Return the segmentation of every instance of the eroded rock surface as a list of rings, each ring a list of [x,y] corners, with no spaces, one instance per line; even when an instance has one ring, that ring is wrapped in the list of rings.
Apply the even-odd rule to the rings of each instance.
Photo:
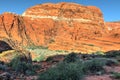
[[[66,3],[62,2],[62,3],[53,4],[51,3],[41,4],[28,8],[22,15],[22,16],[10,13],[4,13],[0,15],[0,40],[3,40],[9,43],[10,43],[10,45],[14,47],[18,46],[17,47],[28,45],[38,45],[47,46],[50,48],[48,49],[57,50],[76,50],[81,51],[82,49],[80,48],[89,49],[87,48],[91,49],[88,51],[96,51],[101,50],[101,46],[99,47],[97,46],[91,47],[90,44],[95,44],[93,43],[87,43],[89,42],[88,40],[95,40],[95,38],[100,38],[104,36],[104,34],[108,33],[109,32],[107,26],[103,23],[105,23],[103,17],[102,13],[99,8],[92,6],[84,6],[79,4],[71,3]],[[86,43],[85,40],[87,40],[88,41]]]
[[[109,31],[109,32],[108,36],[113,38],[120,39],[120,22],[106,22],[106,25]]]

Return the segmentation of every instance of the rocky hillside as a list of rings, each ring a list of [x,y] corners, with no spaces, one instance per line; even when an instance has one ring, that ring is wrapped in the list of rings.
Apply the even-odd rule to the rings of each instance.
[[[10,13],[4,13],[0,15],[0,40],[2,40],[6,41],[14,47],[16,46],[19,47],[26,45],[38,45],[47,46],[51,49],[60,49],[68,50],[73,49],[80,47],[79,42],[84,39],[85,40],[90,40],[96,38],[102,37],[107,31],[107,27],[105,26],[102,13],[99,8],[92,6],[84,6],[79,4],[71,3],[66,3],[62,2],[62,3],[53,4],[51,3],[41,4],[28,8],[22,15],[18,15]]]

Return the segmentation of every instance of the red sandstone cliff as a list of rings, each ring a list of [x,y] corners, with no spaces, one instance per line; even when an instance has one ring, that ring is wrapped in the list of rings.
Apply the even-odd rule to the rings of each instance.
[[[67,36],[68,40],[72,39],[73,40],[80,40],[80,38],[91,38],[95,36],[102,36],[102,32],[103,34],[105,30],[104,22],[101,11],[98,8],[90,6],[83,6],[78,4],[70,3],[62,3],[54,4],[46,3],[48,4],[43,4],[34,6],[26,10],[23,14],[23,16],[28,17],[30,17],[31,21],[31,23],[33,23],[37,25],[39,25],[39,29],[41,27],[45,27],[45,29],[52,27],[52,28],[56,29],[55,32],[56,32],[54,38],[56,37],[63,38],[66,36]]]
[[[68,45],[67,47],[65,46],[66,49],[70,49],[71,48],[66,48],[70,46],[70,45],[77,44],[76,42],[81,40],[82,39],[93,39],[96,37],[102,37],[105,32],[106,34],[106,29],[103,18],[102,12],[97,8],[93,6],[85,6],[73,3],[59,3],[55,4],[49,3],[45,3],[47,4],[43,4],[37,5],[27,9],[23,14],[22,16],[13,14],[11,13],[4,13],[0,15],[0,39],[3,40],[7,40],[7,41],[12,43],[13,42],[21,46],[26,45],[31,45],[31,44],[48,46],[52,49],[56,48],[63,49],[65,48],[61,47],[60,46]]]

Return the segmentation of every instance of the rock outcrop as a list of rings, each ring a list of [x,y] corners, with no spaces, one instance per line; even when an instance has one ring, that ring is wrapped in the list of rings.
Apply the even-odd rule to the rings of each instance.
[[[55,4],[49,3],[45,3],[47,4],[41,4],[28,8],[22,15],[22,16],[10,13],[4,13],[0,15],[0,40],[2,40],[7,41],[10,45],[15,47],[15,45],[19,46],[30,45],[38,45],[49,46],[51,50],[52,49],[56,49],[54,48],[56,47],[60,49],[65,49],[62,47],[59,46],[69,45],[67,47],[70,45],[76,44],[76,41],[80,41],[82,39],[93,39],[96,37],[102,37],[102,35],[106,32],[106,28],[104,22],[102,13],[99,8],[92,6],[85,6],[73,3],[59,3]],[[70,48],[65,48],[68,49]]]
[[[37,26],[39,25],[39,28],[43,28],[43,26],[46,34],[52,36],[50,35],[52,34],[54,39],[59,37],[60,38],[64,38],[66,40],[65,36],[67,36],[68,40],[80,40],[82,38],[91,38],[95,37],[102,36],[102,32],[103,34],[105,29],[103,17],[101,12],[100,9],[97,8],[92,6],[83,6],[78,4],[72,3],[60,3],[56,4],[46,3],[48,4],[43,4],[34,6],[26,10],[23,14],[23,16],[28,17],[31,19],[31,23]],[[51,28],[51,32],[50,30]]]
[[[27,26],[26,27],[24,23],[25,23],[23,17],[22,17],[18,15],[6,12],[7,13],[4,13],[0,15],[0,40],[2,40],[6,42],[12,47],[17,47],[24,46],[22,45],[29,42],[28,37],[30,36],[27,36],[27,28],[26,30]]]
[[[112,38],[120,39],[120,22],[106,22],[106,25],[109,31],[109,33],[110,34],[106,35]]]

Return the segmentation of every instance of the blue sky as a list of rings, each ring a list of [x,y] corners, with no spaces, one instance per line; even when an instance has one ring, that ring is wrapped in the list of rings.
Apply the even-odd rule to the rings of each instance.
[[[99,7],[103,13],[104,17],[104,20],[107,21],[117,21],[119,20],[120,22],[120,0],[0,0],[0,14],[2,14],[4,12],[13,12],[18,14],[22,14],[26,9],[37,4],[40,4],[48,2],[56,3],[59,2],[73,2],[84,5],[91,5]]]

